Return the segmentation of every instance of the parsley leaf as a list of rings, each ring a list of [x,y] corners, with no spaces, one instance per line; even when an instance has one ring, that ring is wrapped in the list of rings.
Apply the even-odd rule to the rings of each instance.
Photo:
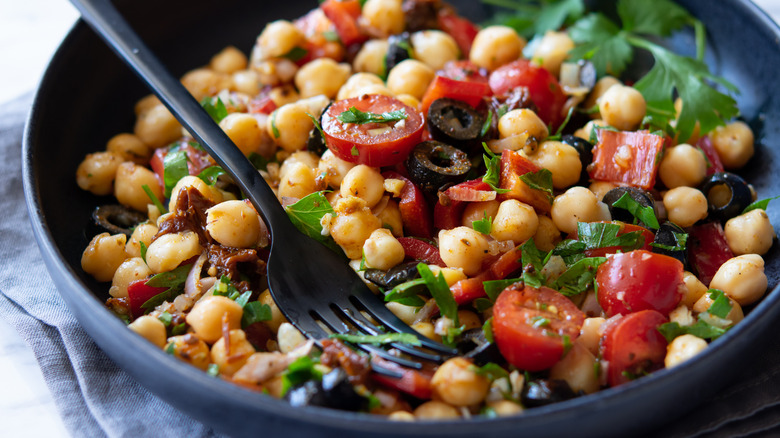
[[[545,278],[542,272],[544,266],[551,253],[547,253],[538,249],[535,244],[533,238],[529,238],[521,247],[522,254],[521,261],[523,268],[523,272],[522,277],[525,284],[532,287],[538,288],[545,284]]]
[[[644,237],[641,231],[634,231],[618,235],[621,229],[620,225],[612,223],[590,223],[578,222],[578,238],[580,242],[584,243],[586,249],[593,249],[609,247],[621,247],[624,251],[628,251],[640,248],[644,243]]]
[[[591,60],[599,75],[610,74],[614,76],[619,76],[633,59],[633,50],[631,46],[625,39],[618,26],[601,13],[592,13],[577,21],[569,30],[569,36],[579,45],[569,52],[569,57],[574,60],[581,59]]]
[[[210,166],[200,172],[197,177],[203,181],[208,185],[212,186],[216,183],[219,176],[226,174],[225,170],[219,166]]]
[[[284,58],[294,62],[296,62],[304,58],[308,54],[307,50],[299,46],[295,46],[288,52],[279,57]]]
[[[483,218],[479,220],[472,221],[472,228],[477,231],[483,234],[489,235],[492,229],[492,225],[493,219],[492,217],[488,216],[486,210],[483,213]]]
[[[216,123],[220,123],[228,114],[228,112],[224,104],[220,98],[216,98],[216,103],[214,103],[214,99],[210,97],[205,97],[200,103],[201,107],[207,112]]]
[[[612,206],[624,209],[628,211],[639,221],[651,229],[659,229],[660,226],[656,217],[654,209],[649,206],[644,206],[631,197],[627,191],[616,201],[612,203]]]
[[[556,286],[563,295],[568,296],[578,295],[588,290],[594,282],[598,267],[607,260],[605,257],[592,257],[588,258],[583,258],[577,261],[572,265],[557,279]]]
[[[581,17],[585,9],[583,0],[545,0],[537,2],[510,0],[481,0],[485,3],[510,9],[513,11],[496,14],[493,21],[497,24],[502,24],[513,28],[520,34],[527,38],[531,37],[535,34],[542,34],[549,30],[558,30],[563,26]]]
[[[622,1],[617,4],[618,13],[622,21],[624,31],[662,36],[669,36],[672,32],[696,21],[684,8],[669,0],[656,0],[652,2]]]
[[[554,197],[553,193],[552,176],[551,171],[545,168],[543,168],[536,172],[529,172],[520,176],[519,179],[531,188],[545,192],[551,203]]]
[[[420,340],[414,335],[410,333],[386,333],[388,334],[376,335],[362,335],[340,334],[331,334],[329,337],[356,344],[367,344],[378,345],[394,343],[400,343],[415,346],[420,346],[421,344]]]
[[[714,339],[725,334],[726,330],[709,324],[702,320],[698,320],[695,324],[688,326],[681,326],[676,322],[671,322],[662,324],[658,327],[658,331],[670,342],[675,339],[675,338],[684,334],[691,334],[703,339]]]
[[[387,123],[407,119],[408,117],[404,109],[378,114],[370,112],[363,112],[352,106],[347,110],[338,115],[336,118],[343,123],[363,124],[368,123]]]
[[[514,278],[512,279],[508,279],[485,281],[483,283],[483,287],[486,294],[491,301],[494,302],[502,291],[513,284],[523,281],[523,279],[519,278]]]
[[[291,221],[302,233],[313,239],[323,243],[327,246],[335,251],[340,252],[341,250],[331,237],[322,235],[322,227],[321,220],[327,214],[335,214],[334,210],[322,192],[316,192],[306,196],[295,203],[286,207],[285,210]]]
[[[163,159],[163,165],[164,169],[163,173],[163,177],[165,189],[164,191],[165,197],[169,198],[173,189],[178,181],[182,178],[189,175],[188,162],[186,151],[176,148],[172,148],[165,156]]]
[[[483,325],[482,329],[485,336],[485,338],[488,342],[493,343],[494,341],[493,331],[492,324],[493,318],[491,317],[487,319]]]
[[[443,273],[439,272],[438,276],[434,275],[426,263],[418,263],[417,269],[436,303],[442,315],[452,320],[455,327],[459,327],[458,312],[458,305],[444,278]]]
[[[759,209],[766,210],[771,200],[780,199],[780,195],[775,197],[769,198],[756,201],[747,206],[742,212],[741,214],[744,214],[752,210]]]
[[[282,373],[282,387],[281,392],[282,396],[288,392],[292,388],[300,384],[310,380],[322,380],[322,372],[314,366],[319,363],[319,360],[306,356],[302,356],[294,361],[288,366],[287,370]]]
[[[713,300],[713,302],[707,312],[712,315],[716,316],[720,318],[724,318],[728,315],[732,308],[728,298],[722,290],[716,289],[711,289],[706,292],[709,294],[709,298]]]
[[[243,308],[243,313],[241,323],[243,329],[256,322],[267,321],[272,320],[272,313],[269,305],[256,301],[246,303]]]
[[[487,377],[491,382],[498,379],[504,378],[509,379],[509,375],[508,371],[499,365],[493,362],[489,362],[479,367],[475,365],[471,365],[470,368],[478,375]]]
[[[168,212],[167,208],[165,207],[159,199],[149,187],[149,186],[145,184],[141,187],[158,210],[160,214],[164,214]]]
[[[408,281],[407,281],[396,286],[385,295],[385,302],[397,302],[404,305],[416,307],[420,307],[424,305],[425,301],[417,295],[422,291],[422,287],[426,284],[425,279],[420,278]]]
[[[483,144],[486,150],[490,152],[490,155],[483,155],[486,171],[485,175],[482,177],[482,181],[488,184],[492,189],[498,193],[504,193],[510,190],[500,188],[501,161],[501,157],[494,154],[488,149],[486,144],[484,142]]]
[[[155,287],[167,287],[168,289],[152,297],[141,305],[141,309],[148,311],[156,307],[166,301],[171,301],[184,291],[184,285],[187,276],[191,268],[192,264],[187,264],[176,268],[172,271],[160,273],[153,276],[144,283],[148,286]]]

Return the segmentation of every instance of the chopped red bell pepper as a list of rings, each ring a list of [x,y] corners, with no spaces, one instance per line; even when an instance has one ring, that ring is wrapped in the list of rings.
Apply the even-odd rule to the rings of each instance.
[[[250,100],[248,107],[249,113],[258,114],[271,114],[277,107],[276,103],[268,96],[266,95]]]
[[[451,229],[461,225],[462,217],[463,212],[466,206],[466,202],[475,202],[494,199],[495,193],[488,184],[483,182],[482,178],[463,182],[449,188],[440,194],[439,200],[434,207],[434,216],[433,220],[435,229]]]
[[[395,378],[374,372],[370,375],[374,381],[383,385],[400,391],[422,400],[430,399],[432,392],[432,386],[431,382],[433,375],[433,371],[424,369],[420,371],[403,367],[395,363],[373,355],[371,359],[372,364],[389,371],[401,374],[401,378]]]
[[[446,77],[437,75],[431,83],[425,93],[421,102],[421,107],[423,114],[427,117],[429,106],[436,100],[442,98],[450,98],[465,102],[474,107],[478,106],[484,96],[489,96],[491,93],[489,85],[481,82],[465,81],[456,80]]]
[[[155,287],[146,285],[147,279],[141,279],[131,282],[128,286],[128,302],[130,306],[131,312],[134,319],[144,315],[144,311],[141,307],[143,304],[153,297],[167,290],[167,287]]]
[[[532,206],[537,210],[543,212],[550,212],[552,205],[552,195],[542,190],[532,188],[519,178],[528,173],[537,172],[542,169],[533,163],[518,152],[508,150],[504,150],[501,157],[501,164],[500,187],[509,191],[499,195],[499,199],[503,200],[508,199],[515,199]]]
[[[319,6],[327,18],[333,22],[340,39],[344,46],[348,46],[365,41],[368,37],[362,33],[357,24],[357,20],[360,16],[361,12],[361,6],[359,0],[327,0]]]
[[[387,171],[382,174],[385,179],[390,178],[403,180],[405,183],[401,193],[401,198],[399,202],[399,208],[404,229],[407,235],[426,238],[431,238],[433,234],[433,226],[431,218],[430,209],[422,191],[407,178],[396,172],[392,171]]]
[[[478,298],[486,296],[484,289],[483,282],[507,278],[508,276],[522,267],[521,256],[522,256],[520,247],[518,246],[503,254],[486,269],[475,277],[459,281],[450,287],[456,302],[460,305],[469,303]]]
[[[422,240],[411,237],[401,237],[397,239],[401,244],[404,249],[406,257],[425,262],[425,263],[445,267],[446,265],[441,258],[440,253],[438,248]]]
[[[626,184],[648,190],[654,186],[661,152],[664,146],[665,138],[647,131],[629,132],[622,131],[618,132],[600,128],[597,132],[598,142],[594,149],[593,163],[588,170],[591,178],[595,180]]]
[[[473,41],[479,31],[478,27],[468,19],[458,16],[449,9],[443,8],[439,10],[438,19],[438,23],[441,30],[450,35],[457,43],[464,58],[468,58]]]
[[[716,222],[712,222],[690,227],[688,240],[689,262],[692,271],[702,282],[705,286],[709,286],[710,282],[721,265],[734,256],[727,243],[723,229],[720,223]]]
[[[705,135],[700,138],[696,145],[700,149],[701,149],[708,161],[707,169],[706,173],[708,176],[718,172],[723,172],[724,168],[719,156],[713,145],[711,140],[708,135]]]

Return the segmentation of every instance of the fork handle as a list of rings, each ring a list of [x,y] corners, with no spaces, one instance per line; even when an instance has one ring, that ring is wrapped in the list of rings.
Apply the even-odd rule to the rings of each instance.
[[[132,29],[109,0],[71,0],[87,23],[146,84],[179,121],[233,178],[264,219],[272,238],[275,233],[282,235],[294,228],[270,187],[239,149],[178,80],[174,78]]]

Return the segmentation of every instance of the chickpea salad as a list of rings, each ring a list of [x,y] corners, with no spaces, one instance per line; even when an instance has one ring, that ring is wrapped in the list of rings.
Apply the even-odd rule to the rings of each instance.
[[[167,353],[218,378],[289,401],[294,406],[309,405],[384,415],[395,421],[520,415],[524,410],[593,393],[690,360],[743,319],[743,308],[759,301],[768,288],[763,257],[774,244],[775,232],[766,212],[770,200],[737,174],[754,156],[754,133],[738,116],[734,85],[710,72],[703,60],[705,28],[684,9],[668,0],[648,2],[617,1],[617,15],[587,11],[583,1],[532,2],[483,0],[503,8],[491,21],[477,25],[440,0],[324,0],[303,17],[267,23],[248,55],[230,45],[180,80],[261,173],[298,229],[340,254],[399,318],[424,336],[458,349],[458,356],[412,370],[357,348],[360,344],[420,343],[412,335],[335,335],[309,341],[283,316],[267,289],[269,233],[262,219],[229,177],[154,96],[143,97],[135,106],[136,126],[109,139],[105,150],[87,155],[76,171],[77,185],[98,196],[112,195],[119,204],[97,207],[93,219],[107,231],[95,236],[83,252],[81,268],[108,287],[107,306],[132,330]],[[671,52],[656,42],[688,27],[697,38],[690,57]],[[626,79],[637,49],[651,53],[654,66],[637,81]],[[372,371],[377,367],[392,370],[394,375]]]

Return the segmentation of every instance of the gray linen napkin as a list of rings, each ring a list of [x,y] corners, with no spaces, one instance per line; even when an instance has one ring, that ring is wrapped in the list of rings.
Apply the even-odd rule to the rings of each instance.
[[[104,354],[78,324],[57,292],[45,268],[31,230],[23,197],[21,173],[21,140],[23,125],[32,97],[27,95],[0,107],[0,175],[4,176],[5,184],[0,184],[0,210],[3,216],[0,222],[0,316],[16,329],[33,350],[67,428],[75,436],[99,437],[103,436],[116,437],[174,436],[193,437],[216,436],[213,430],[178,411],[143,388]],[[780,436],[780,337],[768,335],[762,344],[763,352],[753,363],[745,364],[734,384],[677,421],[663,427],[651,436],[676,438],[689,437],[710,438]],[[627,431],[626,436],[637,436],[637,431]]]

